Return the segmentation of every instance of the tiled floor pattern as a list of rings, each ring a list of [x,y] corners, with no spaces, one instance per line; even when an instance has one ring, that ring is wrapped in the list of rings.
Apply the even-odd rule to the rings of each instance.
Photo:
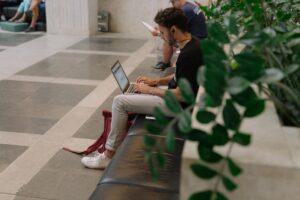
[[[51,77],[58,77],[79,79],[96,80],[104,80],[109,76],[111,72],[110,67],[118,60],[121,62],[129,57],[124,56],[104,55],[72,53],[59,53],[38,63],[18,73],[18,75],[42,76]]]
[[[0,45],[3,46],[16,46],[21,44],[35,39],[42,36],[41,34],[19,34],[5,33],[1,33],[0,31]]]
[[[0,173],[11,163],[27,149],[27,147],[23,146],[8,145],[4,144],[0,144],[0,150],[1,148],[0,155]]]
[[[69,49],[89,50],[94,51],[106,51],[127,52],[133,52],[137,50],[140,46],[144,44],[146,40],[140,39],[134,39],[114,38],[107,38],[91,37],[93,38],[88,38],[70,47]]]
[[[32,82],[10,81],[3,80],[5,81],[0,81],[0,111],[1,109],[0,118],[0,131],[21,132],[39,134],[43,134],[50,128],[64,115],[82,99],[96,87],[61,84],[41,83]]]
[[[83,40],[76,44],[79,38],[66,38],[55,36],[48,36],[4,33],[0,32],[0,49],[6,49],[4,56],[12,54],[11,58],[15,57],[12,50],[19,51],[24,55],[23,51],[30,47],[34,55],[29,57],[19,56],[19,61],[13,61],[16,66],[12,69],[6,68],[9,64],[8,59],[3,60],[0,70],[5,71],[0,79],[0,196],[0,200],[26,200],[49,199],[63,200],[68,199],[87,199],[95,187],[102,172],[95,170],[87,170],[80,163],[80,158],[67,152],[60,150],[69,140],[79,144],[88,144],[99,135],[98,131],[102,128],[101,124],[92,123],[87,119],[101,120],[101,112],[96,112],[104,109],[110,109],[112,97],[120,92],[110,72],[110,67],[116,60],[120,60],[129,75],[143,60],[140,55],[148,55],[152,48],[152,44],[143,39],[129,39],[122,37],[98,36]],[[67,50],[67,46],[73,43],[73,47]],[[25,66],[27,62],[32,65]],[[26,59],[25,64],[21,59]],[[35,54],[37,51],[44,52]]]

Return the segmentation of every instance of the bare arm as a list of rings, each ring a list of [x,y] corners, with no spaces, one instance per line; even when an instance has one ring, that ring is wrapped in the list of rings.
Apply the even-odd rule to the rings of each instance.
[[[148,77],[143,76],[139,76],[136,81],[138,83],[142,83],[146,84],[150,86],[162,85],[166,85],[171,81],[174,76],[174,74],[158,79],[152,79]]]
[[[161,97],[163,97],[168,90],[159,88],[158,87],[154,87],[141,83],[139,83],[135,85],[136,92],[137,91],[142,94],[148,94],[155,95]],[[170,89],[169,91],[173,92],[173,93],[178,101],[182,101],[182,97],[181,97],[179,88],[178,87],[174,89]]]

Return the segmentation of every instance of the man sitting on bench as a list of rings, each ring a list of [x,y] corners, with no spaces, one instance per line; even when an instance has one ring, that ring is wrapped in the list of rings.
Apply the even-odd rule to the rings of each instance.
[[[175,8],[167,8],[158,12],[154,20],[158,24],[162,39],[172,45],[176,42],[181,50],[176,63],[176,70],[175,74],[159,79],[153,79],[143,76],[137,77],[135,88],[139,94],[125,95],[119,95],[114,98],[112,108],[112,115],[111,130],[105,146],[106,149],[104,153],[96,153],[91,156],[84,156],[81,161],[83,165],[89,168],[104,168],[109,164],[117,149],[123,141],[128,119],[128,112],[131,112],[141,114],[152,114],[155,107],[160,107],[165,114],[169,116],[175,115],[166,109],[163,98],[162,98],[167,90],[161,89],[154,86],[161,85],[168,85],[168,90],[174,93],[178,101],[180,101],[183,107],[187,106],[182,100],[179,89],[177,85],[177,81],[182,78],[186,78],[190,83],[195,94],[198,92],[198,85],[196,79],[196,75],[199,68],[203,63],[199,40],[195,38],[188,32],[187,19],[182,10]]]

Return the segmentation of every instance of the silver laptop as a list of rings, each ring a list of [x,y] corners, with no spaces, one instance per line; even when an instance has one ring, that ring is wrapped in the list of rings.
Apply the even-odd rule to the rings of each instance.
[[[111,68],[112,73],[120,88],[123,94],[133,94],[135,93],[134,88],[134,83],[130,83],[128,78],[120,62],[118,60]]]

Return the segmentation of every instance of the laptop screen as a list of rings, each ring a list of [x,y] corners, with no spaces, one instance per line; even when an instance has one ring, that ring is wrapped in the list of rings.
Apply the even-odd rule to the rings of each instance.
[[[127,89],[130,84],[128,79],[119,61],[117,61],[113,66],[111,69],[114,76],[120,87],[123,93],[126,89]]]

